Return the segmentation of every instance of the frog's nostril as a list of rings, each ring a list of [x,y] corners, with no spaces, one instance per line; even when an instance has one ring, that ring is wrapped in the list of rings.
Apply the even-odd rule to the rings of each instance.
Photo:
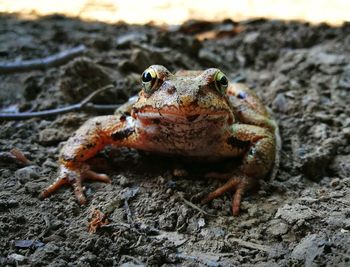
[[[169,94],[174,94],[176,90],[177,89],[173,86],[172,86],[168,88],[167,91]]]

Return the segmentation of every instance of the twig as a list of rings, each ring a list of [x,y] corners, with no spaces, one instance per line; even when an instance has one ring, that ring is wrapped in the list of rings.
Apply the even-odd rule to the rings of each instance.
[[[88,111],[104,111],[115,110],[121,105],[96,105],[89,102],[97,95],[104,91],[113,87],[114,86],[110,84],[95,91],[84,99],[79,103],[64,107],[55,109],[41,111],[33,112],[9,113],[0,113],[0,120],[20,120],[32,118],[37,117],[46,117],[61,114],[67,113],[73,111],[83,110]]]
[[[129,224],[133,227],[135,227],[135,226],[132,214],[127,200],[126,198],[124,201],[124,208],[127,216],[127,220]]]
[[[182,199],[184,203],[200,212],[205,215],[210,216],[217,217],[216,215],[210,214],[205,211],[193,203],[187,200],[180,194],[177,195]]]
[[[229,241],[235,242],[240,245],[244,247],[251,248],[251,249],[255,249],[266,252],[270,252],[272,249],[273,248],[264,245],[258,244],[252,242],[246,241],[243,240],[238,238],[235,238],[230,234],[226,236],[225,239],[228,243],[230,243]]]
[[[102,224],[101,229],[108,229],[119,228],[117,229],[124,227],[122,228],[131,229],[131,225],[126,223],[121,222],[117,222],[115,223],[111,223],[107,225],[103,225]]]
[[[23,153],[22,151],[15,147],[16,148],[11,149],[10,152],[16,159],[19,162],[23,165],[25,165],[25,166],[30,164],[30,162],[27,158]]]
[[[43,217],[45,223],[45,227],[41,234],[37,237],[40,239],[46,235],[51,229],[52,225],[50,220],[48,214],[44,214]]]
[[[16,62],[0,62],[0,74],[10,73],[23,72],[35,70],[46,69],[57,66],[61,65],[69,61],[78,56],[82,55],[86,50],[85,45],[79,45],[79,46],[72,48],[44,58],[35,59]]]

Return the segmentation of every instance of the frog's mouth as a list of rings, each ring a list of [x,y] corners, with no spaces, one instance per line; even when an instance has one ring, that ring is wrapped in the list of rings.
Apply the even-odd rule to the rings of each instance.
[[[183,124],[189,124],[199,122],[208,121],[227,120],[228,122],[232,121],[230,115],[225,111],[207,112],[190,112],[192,113],[184,112],[183,113],[177,112],[172,112],[160,110],[156,112],[152,111],[145,111],[136,113],[136,118],[142,122],[149,124],[151,123],[158,124],[164,122],[169,122]]]

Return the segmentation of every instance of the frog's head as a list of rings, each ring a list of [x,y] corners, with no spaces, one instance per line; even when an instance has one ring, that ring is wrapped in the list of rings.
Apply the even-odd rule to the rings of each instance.
[[[228,80],[224,74],[218,69],[212,68],[202,71],[180,71],[173,74],[163,66],[159,65],[152,65],[144,71],[141,77],[143,87],[139,94],[139,98],[132,111],[132,116],[143,121],[153,122],[172,121],[178,123],[194,123],[199,120],[219,120],[229,124],[233,124],[234,118],[233,113],[226,95],[226,90],[229,84]]]

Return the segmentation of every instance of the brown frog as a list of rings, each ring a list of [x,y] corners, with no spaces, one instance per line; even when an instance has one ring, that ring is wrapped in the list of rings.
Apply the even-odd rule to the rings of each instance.
[[[132,148],[144,151],[172,155],[178,155],[198,161],[219,161],[230,157],[233,161],[240,157],[243,164],[227,173],[210,173],[205,176],[226,180],[225,184],[208,195],[202,202],[206,203],[230,190],[234,190],[232,205],[232,211],[235,216],[239,213],[241,198],[245,191],[267,174],[275,176],[279,159],[278,155],[280,144],[280,139],[277,125],[255,93],[242,84],[230,83],[224,73],[218,69],[212,68],[202,71],[179,71],[173,74],[164,67],[159,65],[152,65],[142,73],[142,89],[137,97],[132,98],[118,110],[115,115],[101,116],[88,120],[67,142],[60,153],[60,173],[56,181],[42,192],[41,197],[47,197],[63,185],[69,184],[73,186],[75,194],[80,204],[86,204],[86,199],[83,192],[82,182],[86,179],[110,182],[110,178],[104,174],[97,173],[91,170],[86,162],[107,145]]]

